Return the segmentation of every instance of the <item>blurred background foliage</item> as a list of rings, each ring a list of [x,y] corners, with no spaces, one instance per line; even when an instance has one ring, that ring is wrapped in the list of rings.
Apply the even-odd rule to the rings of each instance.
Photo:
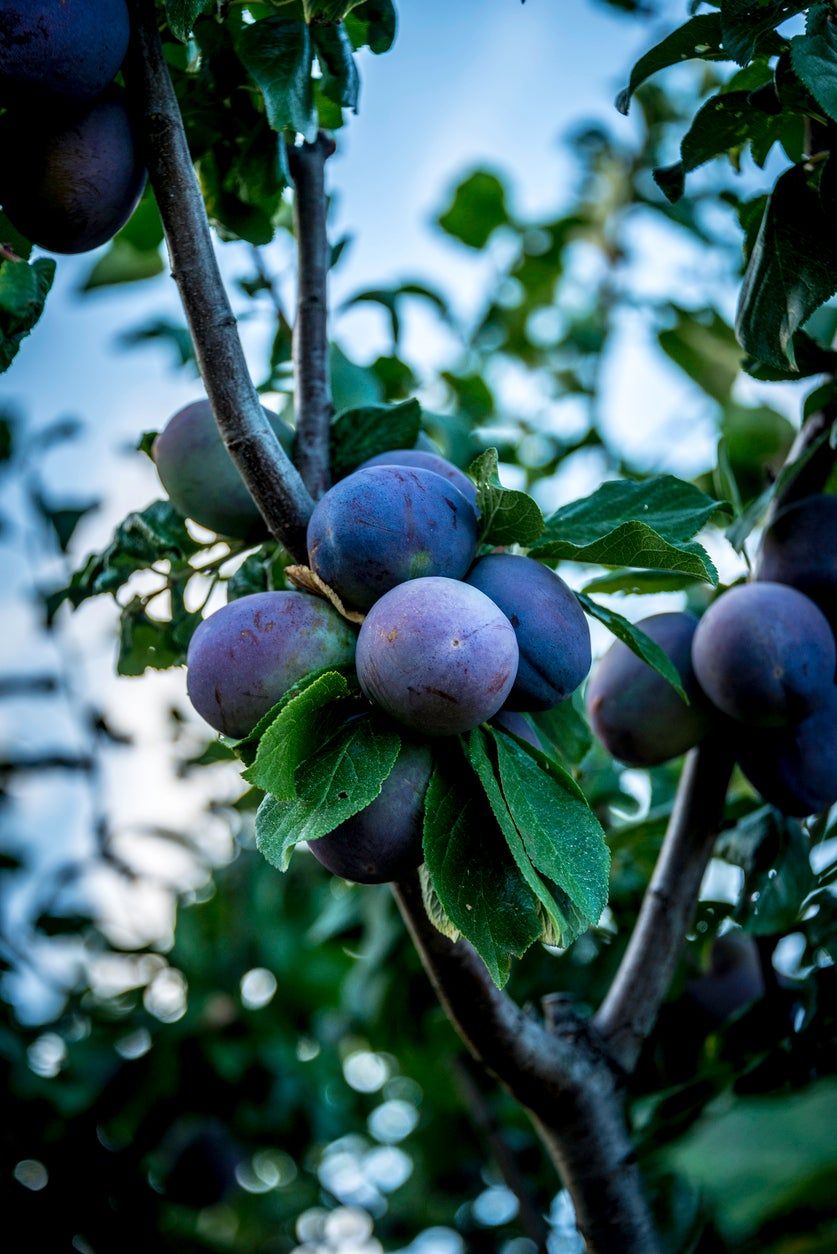
[[[1,1140],[8,1223],[39,1250],[107,1254],[112,1250],[245,1251],[531,1251],[546,1238],[561,1253],[581,1249],[566,1196],[559,1193],[525,1116],[472,1067],[433,996],[387,892],[335,882],[302,853],[282,877],[252,851],[253,792],[244,794],[228,755],[174,701],[167,717],[167,752],[176,778],[196,784],[204,807],[189,827],[122,832],[102,784],[112,758],[132,753],[124,727],[113,728],[79,683],[67,610],[105,592],[119,605],[119,673],[131,677],[179,663],[199,610],[228,582],[230,596],[274,586],[284,561],[271,545],[243,554],[154,505],[125,521],[108,549],[88,559],[73,534],[99,503],[56,490],[42,465],[82,433],[65,420],[29,439],[22,415],[7,414],[0,429],[3,480],[25,496],[32,522],[6,542],[22,546],[51,646],[49,667],[0,679],[4,706],[56,710],[57,748],[28,758],[10,741],[0,762],[2,957],[0,1056],[6,1100]],[[334,319],[360,305],[378,307],[390,331],[389,350],[362,364],[336,343],[332,368],[337,408],[420,397],[427,431],[459,464],[495,444],[509,484],[527,487],[547,509],[615,474],[639,479],[668,467],[686,429],[681,413],[649,444],[637,412],[635,439],[610,430],[600,400],[618,336],[648,342],[691,381],[691,421],[713,432],[717,458],[694,471],[699,484],[736,507],[730,539],[709,535],[725,583],[742,575],[770,483],[794,438],[788,409],[741,385],[741,355],[728,319],[742,260],[742,232],[763,189],[755,166],[738,178],[718,170],[696,179],[688,197],[670,205],[654,181],[699,103],[725,79],[724,68],[703,65],[666,88],[647,83],[635,98],[640,128],[578,124],[565,141],[575,166],[575,185],[555,213],[529,220],[516,214],[514,189],[500,169],[467,169],[436,216],[450,247],[488,253],[494,272],[478,317],[463,325],[446,292],[420,280],[354,292]],[[670,1250],[823,1251],[836,1248],[834,1088],[837,830],[780,819],[737,778],[726,824],[678,975],[631,1088],[630,1113],[656,1211]],[[552,989],[595,1007],[616,967],[671,809],[678,764],[643,773],[622,770],[592,741],[578,706],[568,705],[541,724],[607,824],[613,855],[612,902],[600,925],[564,954],[539,948],[517,965],[510,990],[524,1003]],[[268,358],[254,366],[262,390],[290,410],[290,327],[279,284],[263,255],[264,207],[243,198],[239,234],[253,245],[235,293],[239,315],[268,308],[276,323]],[[69,777],[90,833],[84,852],[32,870],[26,846],[34,786],[60,789]],[[141,281],[162,271],[161,227],[149,197],[91,269],[83,291]],[[636,618],[635,593],[661,593],[640,612],[706,596],[669,579],[589,571],[586,587]],[[450,366],[437,375],[404,350],[402,320],[414,301],[426,305],[457,346]],[[638,259],[653,231],[686,240],[700,272],[687,293],[648,279]],[[182,372],[196,369],[185,325],[161,313],[122,335],[123,348],[158,343]],[[208,127],[203,186],[228,196],[223,147]],[[808,330],[825,350],[832,345],[836,313],[831,307]],[[290,231],[287,201],[280,197],[267,216]],[[654,5],[613,0],[614,7],[647,18]],[[153,905],[147,925],[131,920],[146,895]],[[347,241],[333,241],[335,267]]]

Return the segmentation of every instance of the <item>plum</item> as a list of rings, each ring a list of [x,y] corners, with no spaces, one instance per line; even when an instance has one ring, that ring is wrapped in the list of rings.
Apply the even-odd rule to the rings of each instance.
[[[296,591],[255,593],[238,599],[213,613],[198,626],[189,645],[187,660],[187,692],[195,710],[216,730],[233,738],[245,737],[290,687],[311,670],[350,665],[354,656],[356,637],[350,625],[324,600]]]
[[[110,240],[130,218],[142,194],[146,177],[122,91],[114,87],[91,104],[60,109],[19,109],[4,116],[0,130],[3,158],[0,174],[0,203],[14,227],[33,243],[52,252],[72,254],[88,251]]]
[[[751,1003],[764,995],[764,982],[758,948],[752,937],[734,930],[717,938],[712,947],[709,971],[689,981],[686,986],[686,994],[691,1003],[700,1010],[707,1023],[719,1025]]]
[[[201,525],[226,537],[246,540],[257,539],[267,534],[266,526],[221,437],[208,400],[202,399],[183,407],[173,415],[154,442],[152,453],[161,482],[175,508]],[[276,415],[263,408],[264,413],[286,452],[290,453],[294,432]]]
[[[477,506],[477,493],[475,484],[462,470],[444,457],[438,452],[420,448],[394,450],[382,453],[365,461],[358,469],[381,465],[392,465],[414,467],[431,471],[442,476],[460,490],[476,510]]]
[[[533,726],[524,715],[510,710],[502,709],[490,720],[494,725],[502,730],[509,732],[532,745],[536,749],[544,751],[544,747]]]
[[[738,755],[741,768],[748,780],[764,799],[785,814],[800,817],[821,812],[837,802],[837,690],[832,686],[813,713],[806,719],[792,727],[773,729],[754,729],[744,738]]]
[[[677,670],[690,704],[684,703],[672,686],[621,641],[614,643],[595,668],[586,693],[588,714],[597,737],[614,757],[627,764],[644,767],[655,766],[681,755],[700,741],[708,729],[711,714],[694,675],[691,659],[691,647],[698,621],[690,612],[653,614],[636,625],[668,655]]]
[[[535,559],[507,554],[489,554],[476,562],[467,579],[468,583],[485,593],[506,614],[515,630],[520,654],[520,662],[516,679],[507,703],[513,710],[544,711],[563,701],[583,682],[591,666],[590,634],[586,618],[574,594],[559,576]]]
[[[349,605],[366,610],[383,594],[405,581],[427,576],[462,578],[473,560],[477,543],[477,521],[474,509],[459,490],[436,473],[425,469],[386,465],[356,471],[331,488],[317,504],[309,524],[307,538],[310,567]]]
[[[794,587],[814,601],[829,620],[832,630],[837,632],[837,495],[815,495],[804,499],[780,512],[763,536],[758,578]]]
[[[401,879],[422,862],[423,804],[432,769],[432,757],[428,746],[404,742],[393,772],[384,783],[380,794],[371,804],[327,835],[309,843],[309,848],[319,862],[334,874],[351,881],[361,883],[383,883]]]
[[[505,615],[488,597],[470,585],[442,577],[425,577],[406,582],[386,593],[372,608],[359,631],[356,661],[358,677],[364,693],[394,719],[427,736],[443,736],[466,732],[497,713],[512,688],[520,655],[513,629]]]
[[[118,72],[127,50],[130,30],[126,0],[0,0],[0,96],[4,101],[17,100],[28,93],[89,100],[102,93]]]
[[[827,620],[814,603],[797,590],[777,583],[760,582],[734,586],[710,605],[695,633],[692,652],[695,674],[706,695],[725,715],[751,726],[779,726],[797,722],[810,714],[834,681],[837,651]]]

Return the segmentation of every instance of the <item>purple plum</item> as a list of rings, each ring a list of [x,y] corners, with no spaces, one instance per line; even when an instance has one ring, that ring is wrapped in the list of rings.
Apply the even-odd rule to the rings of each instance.
[[[764,799],[785,814],[799,817],[822,812],[837,802],[837,689],[831,686],[812,715],[795,726],[775,729],[752,729],[742,738],[738,756],[741,768],[748,780]]]
[[[461,579],[473,560],[477,543],[477,521],[474,509],[460,491],[441,476],[428,470],[386,465],[356,471],[331,488],[317,504],[309,524],[307,536],[310,567],[350,606],[368,610],[380,596],[403,582],[430,575]]]
[[[809,597],[827,617],[833,631],[837,632],[837,495],[816,495],[803,499],[782,511],[765,533],[762,542],[759,572],[760,579],[791,586]]]
[[[357,674],[364,693],[394,719],[429,737],[463,733],[492,717],[501,708],[513,684],[520,656],[513,628],[501,610],[478,589],[452,579],[428,576],[399,585],[377,601],[364,621],[357,641]]]
[[[428,470],[440,475],[460,490],[476,510],[477,506],[477,493],[475,484],[461,469],[437,452],[419,448],[393,450],[379,454],[365,461],[358,469],[364,469],[372,466],[387,465],[406,466]]]
[[[30,95],[91,99],[104,91],[118,72],[127,50],[130,31],[126,0],[0,0],[0,97],[6,102]]]
[[[204,620],[194,633],[187,654],[187,692],[195,710],[216,730],[233,738],[244,738],[289,688],[311,670],[351,665],[357,637],[348,623],[324,600],[295,590],[252,594],[233,601]]]

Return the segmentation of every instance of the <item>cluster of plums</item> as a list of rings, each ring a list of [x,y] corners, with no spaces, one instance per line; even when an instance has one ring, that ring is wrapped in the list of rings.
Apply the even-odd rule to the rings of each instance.
[[[497,716],[519,734],[534,736],[524,719],[508,721],[512,712],[548,710],[571,694],[585,679],[591,662],[589,628],[574,594],[556,574],[530,558],[497,552],[477,557],[479,525],[475,484],[441,455],[421,448],[379,454],[332,487],[314,507],[307,534],[309,566],[349,609],[366,613],[359,631],[325,600],[300,591],[264,592],[236,599],[204,620],[194,634],[188,654],[188,694],[197,711],[219,732],[243,738],[296,681],[312,670],[355,665],[364,696],[405,730],[404,749],[379,798],[366,810],[311,846],[314,853],[334,870],[352,880],[391,880],[421,860],[421,810],[432,762],[427,740],[463,733]],[[179,411],[156,440],[153,453],[162,481],[175,505],[196,520],[225,534],[252,538],[259,520],[217,435],[207,403],[202,401]],[[287,444],[291,432],[272,416],[277,435]]]
[[[817,813],[837,802],[837,707],[835,631],[837,627],[837,496],[808,497],[781,512],[764,535],[758,581],[734,586],[716,600],[699,621],[688,613],[658,614],[637,624],[666,652],[678,672],[690,702],[687,706],[664,680],[621,643],[615,644],[597,666],[587,689],[587,705],[593,729],[612,754],[625,763],[649,768],[677,756],[698,743],[710,728],[730,738],[743,773],[763,798],[787,814],[801,816]]]
[[[0,122],[3,159],[0,165],[0,203],[15,228],[31,242],[56,253],[81,253],[97,247],[112,238],[129,219],[143,191],[145,173],[122,89],[112,83],[125,57],[129,40],[129,17],[125,0],[0,0],[0,102],[7,110]]]

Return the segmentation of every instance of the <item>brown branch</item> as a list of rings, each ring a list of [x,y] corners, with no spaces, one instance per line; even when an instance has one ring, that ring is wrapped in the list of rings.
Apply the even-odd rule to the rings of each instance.
[[[632,1071],[644,1042],[654,1024],[673,975],[722,818],[733,758],[722,734],[714,734],[690,754],[683,769],[669,826],[631,938],[609,991],[594,1021],[607,1044],[614,1062],[625,1071]]]
[[[248,488],[273,535],[300,559],[307,559],[305,533],[313,503],[296,469],[288,460],[266,418],[248,370],[234,316],[220,274],[203,200],[198,186],[177,101],[161,45],[153,0],[131,0],[132,42],[124,72],[150,180],[164,226],[171,267],[189,325],[204,385],[223,439]]]
[[[314,498],[318,499],[330,486],[330,426],[333,409],[331,389],[327,326],[327,279],[329,267],[329,247],[327,235],[327,205],[324,170],[326,161],[335,151],[334,141],[321,132],[315,141],[290,150],[289,163],[295,186],[294,215],[298,260],[297,308],[293,336],[296,424],[294,457],[304,482]]]
[[[472,1054],[525,1106],[574,1200],[578,1225],[590,1248],[600,1254],[647,1254],[658,1249],[652,1221],[644,1198],[637,1164],[624,1119],[616,1077],[596,1034],[576,1015],[553,1017],[549,1029],[538,1019],[523,1012],[510,997],[493,985],[482,961],[466,941],[451,942],[436,930],[426,915],[417,876],[394,887],[399,907],[430,979],[446,1013]]]

